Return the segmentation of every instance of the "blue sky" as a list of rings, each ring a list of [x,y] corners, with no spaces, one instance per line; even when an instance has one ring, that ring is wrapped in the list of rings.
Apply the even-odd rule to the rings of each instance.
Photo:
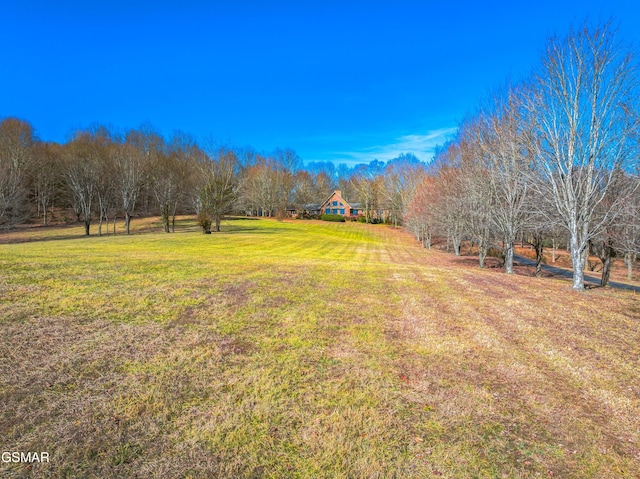
[[[640,8],[630,1],[521,2],[461,1],[386,2],[310,1],[283,2],[113,1],[0,1],[0,117],[17,116],[31,122],[42,139],[63,142],[71,131],[97,122],[125,129],[149,122],[168,137],[175,129],[237,145],[250,145],[261,151],[291,147],[305,160],[356,163],[390,159],[405,151],[427,161],[436,145],[450,137],[458,123],[492,90],[509,79],[517,80],[526,76],[537,63],[547,37],[555,32],[563,34],[586,18],[594,20],[613,18],[619,24],[621,36],[637,45],[640,34]]]

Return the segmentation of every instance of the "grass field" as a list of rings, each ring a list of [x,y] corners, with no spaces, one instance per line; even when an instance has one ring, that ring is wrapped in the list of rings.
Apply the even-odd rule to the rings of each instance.
[[[294,221],[242,220],[224,222],[222,234],[202,235],[194,223],[185,218],[175,234],[154,233],[82,238],[80,228],[38,229],[4,235],[0,250],[0,446],[3,451],[49,451],[49,464],[0,464],[2,477],[190,477],[253,478],[268,477],[385,478],[597,478],[640,477],[640,299],[635,293],[603,289],[575,294],[567,281],[516,276],[465,266],[446,252],[422,250],[406,233],[383,226]],[[153,224],[138,223],[137,227],[153,231]]]

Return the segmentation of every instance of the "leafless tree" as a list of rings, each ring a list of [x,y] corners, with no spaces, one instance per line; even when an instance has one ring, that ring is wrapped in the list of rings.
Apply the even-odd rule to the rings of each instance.
[[[405,220],[407,226],[421,243],[423,247],[429,249],[431,248],[432,236],[436,219],[435,211],[437,210],[438,198],[436,195],[436,177],[431,176],[424,176],[421,182],[416,188],[415,193],[412,198],[406,209]]]
[[[588,253],[588,242],[601,230],[611,212],[605,211],[596,218],[596,210],[602,203],[614,180],[614,172],[626,168],[629,161],[638,161],[632,154],[636,145],[632,141],[638,129],[635,108],[637,93],[636,67],[631,52],[616,41],[610,24],[593,28],[586,25],[563,39],[553,38],[549,41],[540,72],[535,79],[535,93],[530,96],[529,109],[537,132],[536,166],[541,173],[543,181],[536,183],[543,195],[552,199],[556,210],[569,235],[573,272],[573,289],[584,290],[584,268]],[[617,208],[615,200],[609,207]]]
[[[94,164],[94,173],[96,176],[95,188],[98,218],[98,235],[102,237],[102,228],[104,223],[106,223],[108,233],[109,220],[111,212],[115,216],[115,210],[117,202],[116,191],[116,180],[114,160],[114,151],[117,147],[116,143],[112,137],[110,132],[105,128],[101,128],[93,138],[93,149],[96,155],[96,160]]]
[[[147,171],[148,164],[145,160],[145,154],[128,141],[118,145],[114,151],[115,183],[121,206],[125,216],[125,222],[126,234],[130,235],[130,225],[140,193],[147,177],[148,169]]]
[[[448,252],[452,245],[455,256],[460,256],[460,248],[465,232],[465,216],[466,212],[462,178],[462,171],[460,167],[460,148],[457,142],[451,141],[437,152],[432,169],[434,178],[431,209],[433,220],[434,231],[446,238],[446,248]]]
[[[248,169],[243,185],[243,195],[247,203],[259,214],[264,217],[270,217],[274,215],[278,209],[282,207],[284,194],[283,180],[284,172],[282,166],[277,163],[273,158],[259,156],[255,165]]]
[[[294,180],[293,202],[296,207],[297,213],[299,217],[304,211],[305,206],[321,200],[315,195],[313,179],[311,175],[305,170],[300,170],[296,172]]]
[[[317,173],[312,173],[312,175],[314,186],[314,196],[318,202],[322,201],[328,197],[331,192],[332,188],[332,181],[326,172],[322,171]],[[348,196],[346,198],[351,200],[352,197]],[[355,191],[352,187],[351,189]]]
[[[33,198],[36,204],[38,217],[42,216],[44,225],[47,225],[49,220],[49,210],[52,206],[55,198],[61,196],[62,187],[61,182],[62,149],[58,144],[40,142],[35,145],[34,156],[34,163],[30,173],[31,178],[30,180]]]
[[[14,118],[6,118],[0,122],[0,227],[9,228],[27,219],[29,215],[28,194],[28,176],[33,160],[33,150],[35,138],[32,126],[25,121]]]
[[[457,182],[455,189],[461,202],[460,215],[464,223],[464,229],[470,236],[471,241],[478,246],[479,265],[482,269],[485,265],[485,260],[494,235],[493,212],[495,198],[491,183],[491,169],[483,157],[483,153],[479,144],[475,139],[477,135],[476,130],[480,128],[477,119],[471,119],[462,126],[457,138],[459,157],[459,173],[456,178]]]
[[[522,87],[511,87],[497,97],[491,107],[478,115],[474,127],[470,130],[474,143],[479,146],[481,160],[486,166],[485,175],[489,190],[491,209],[490,214],[504,245],[504,265],[506,273],[513,274],[514,244],[518,234],[524,227],[531,212],[527,200],[529,190],[532,149],[531,142],[533,140],[529,126],[523,113],[520,99]]]
[[[100,154],[91,132],[77,132],[73,140],[66,145],[64,156],[65,163],[64,172],[65,179],[73,195],[74,202],[83,218],[85,231],[85,235],[90,235],[91,216],[98,186],[98,167],[100,160]]]
[[[235,152],[227,148],[218,148],[217,150],[211,151],[199,165],[202,186],[200,188],[199,218],[204,232],[210,234],[212,221],[214,225],[214,231],[219,232],[222,218],[229,212],[237,196],[238,176],[238,160]]]
[[[602,226],[590,240],[589,245],[590,253],[597,255],[602,264],[601,286],[605,286],[609,283],[612,266],[618,254],[625,256],[634,249],[638,241],[637,235],[637,200],[638,186],[637,179],[625,172],[619,170],[614,173],[614,179],[604,198],[597,206],[595,216]],[[600,215],[607,215],[601,219]]]
[[[396,228],[405,216],[407,206],[412,199],[416,192],[417,187],[423,179],[425,172],[424,164],[419,161],[413,154],[402,154],[397,158],[389,162],[385,168],[383,176],[384,184],[382,191],[392,223]]]
[[[276,149],[273,154],[273,168],[277,177],[278,195],[278,210],[283,217],[288,205],[293,201],[293,193],[295,185],[295,174],[302,164],[302,159],[291,149],[289,148],[284,150],[280,149]]]
[[[629,183],[628,188],[630,192],[625,201],[620,203],[620,209],[617,223],[619,224],[616,240],[616,250],[620,255],[624,257],[624,261],[627,268],[627,277],[630,281],[632,278],[633,267],[640,252],[640,176],[636,173],[626,175],[625,181]]]
[[[353,174],[351,181],[354,189],[357,193],[359,201],[364,212],[366,222],[371,222],[380,206],[383,186],[383,178],[379,176],[365,167],[362,167]]]

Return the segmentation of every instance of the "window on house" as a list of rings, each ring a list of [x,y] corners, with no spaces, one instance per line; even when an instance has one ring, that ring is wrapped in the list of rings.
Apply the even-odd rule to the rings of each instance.
[[[345,209],[340,209],[340,214],[343,215],[345,214]]]
[[[338,209],[332,209],[332,213],[334,214],[338,214]]]
[[[338,202],[337,201],[333,201],[332,204],[332,206],[337,206],[338,204]]]
[[[330,210],[328,207],[326,210],[326,214],[330,214]]]

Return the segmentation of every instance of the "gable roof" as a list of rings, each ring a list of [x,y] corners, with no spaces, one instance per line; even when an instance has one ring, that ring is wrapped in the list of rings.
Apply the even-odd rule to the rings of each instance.
[[[335,190],[320,204],[320,208],[321,207],[325,206],[332,197],[337,193],[342,200],[342,201],[347,204],[345,206],[351,207],[351,203],[348,202],[342,195],[340,190]]]

